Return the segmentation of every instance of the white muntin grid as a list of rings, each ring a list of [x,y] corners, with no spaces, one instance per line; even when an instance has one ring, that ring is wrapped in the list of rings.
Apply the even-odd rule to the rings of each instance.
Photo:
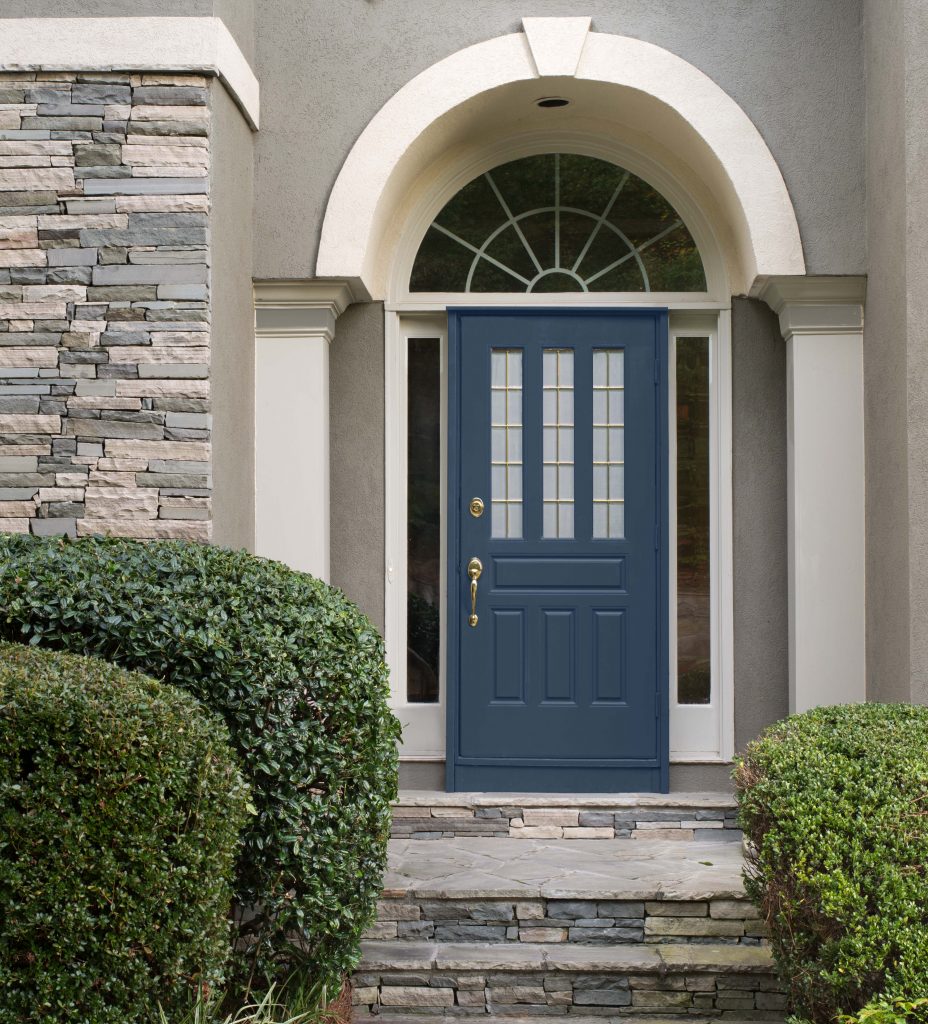
[[[473,254],[463,291],[472,292],[475,274],[482,260],[508,275],[513,281],[513,291],[535,292],[544,278],[555,275],[570,278],[574,285],[569,290],[597,292],[596,281],[630,261],[634,261],[641,280],[641,290],[651,292],[651,283],[642,253],[684,225],[683,220],[676,216],[637,246],[620,227],[609,219],[631,175],[627,170],[623,172],[603,210],[590,210],[563,204],[561,200],[561,153],[554,153],[552,184],[554,203],[515,214],[490,170],[482,174],[500,205],[502,220],[478,246],[434,220],[430,226]],[[488,252],[498,237],[510,227],[514,230],[533,267],[532,276],[527,276]],[[564,213],[590,221],[590,234],[580,252],[570,265],[562,261],[561,242],[561,220]],[[524,230],[531,220],[548,219],[553,215],[553,263],[539,256]],[[603,230],[610,236],[617,257],[603,267],[587,258],[594,243]]]
[[[574,535],[574,355],[571,349],[545,349],[543,353],[543,537],[547,539],[571,539]]]
[[[624,442],[624,351],[620,349],[600,349],[593,352],[593,536],[597,539],[623,538],[625,533]]]
[[[522,532],[522,349],[492,349],[491,354],[491,534],[493,538],[521,539]]]

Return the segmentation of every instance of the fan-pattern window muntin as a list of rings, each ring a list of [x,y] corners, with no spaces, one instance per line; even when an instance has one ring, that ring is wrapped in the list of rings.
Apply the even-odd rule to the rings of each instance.
[[[621,167],[597,158],[559,153],[527,157],[506,163],[476,178],[456,194],[439,213],[420,245],[410,278],[410,292],[699,292],[707,290],[704,268],[694,240],[677,212],[653,187]]]

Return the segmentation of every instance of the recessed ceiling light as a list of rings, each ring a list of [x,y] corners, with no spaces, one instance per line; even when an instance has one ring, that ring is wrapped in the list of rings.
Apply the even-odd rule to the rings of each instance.
[[[547,109],[564,107],[570,104],[570,100],[563,97],[544,97],[536,100],[536,104],[538,107]]]

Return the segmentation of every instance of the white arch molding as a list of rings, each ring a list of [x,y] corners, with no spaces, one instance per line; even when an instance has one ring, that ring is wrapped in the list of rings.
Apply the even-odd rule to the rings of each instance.
[[[458,51],[419,74],[389,99],[360,135],[338,175],[326,209],[316,267],[317,277],[349,280],[360,296],[390,298],[398,251],[418,240],[444,196],[482,170],[494,160],[566,144],[574,136],[573,150],[614,159],[661,189],[680,211],[701,248],[708,248],[707,272],[717,250],[730,294],[750,291],[758,278],[806,273],[797,221],[782,175],[762,136],[739,105],[703,72],[671,52],[641,40],[589,31],[589,18],[525,18],[524,31],[497,37]],[[533,100],[550,93],[566,97],[572,104],[560,109],[538,110]],[[409,222],[417,221],[418,238]]]

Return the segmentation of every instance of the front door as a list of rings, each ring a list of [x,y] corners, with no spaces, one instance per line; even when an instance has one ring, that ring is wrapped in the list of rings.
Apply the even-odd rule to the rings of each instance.
[[[665,310],[467,310],[449,310],[449,473],[448,788],[491,791],[666,791],[668,785],[666,536],[667,486],[666,370],[667,314]]]

